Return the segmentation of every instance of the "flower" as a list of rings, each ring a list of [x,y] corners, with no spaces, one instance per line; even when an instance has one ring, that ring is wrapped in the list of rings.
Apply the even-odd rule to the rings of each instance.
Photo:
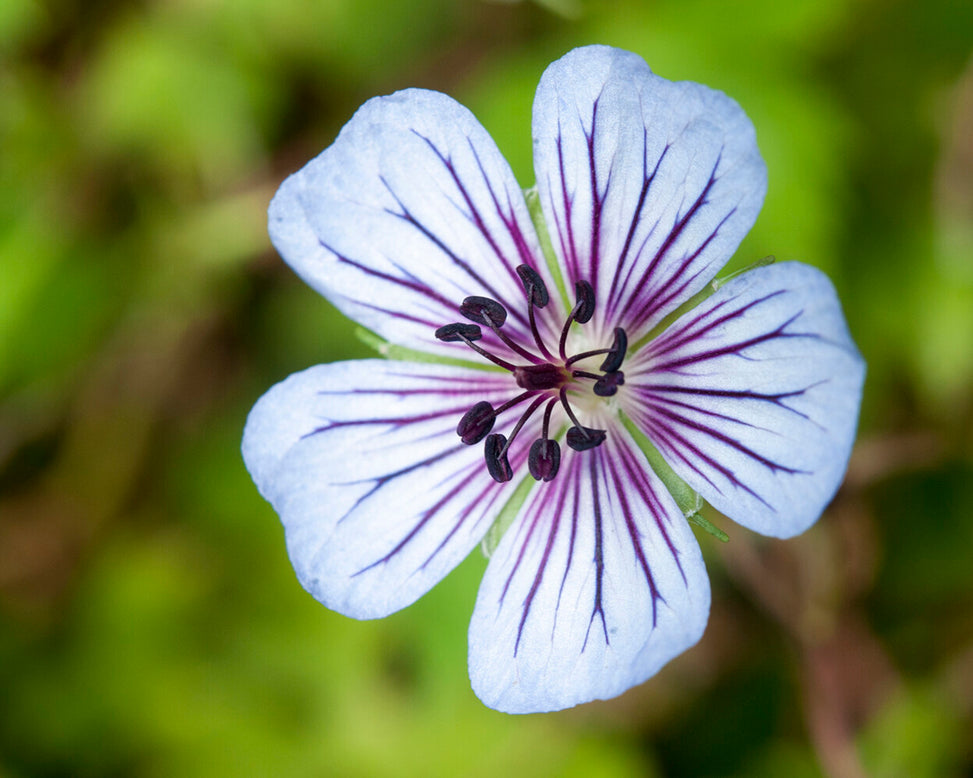
[[[473,690],[487,705],[508,712],[550,711],[621,694],[698,641],[707,621],[711,594],[699,547],[687,520],[695,493],[744,527],[781,538],[801,533],[819,517],[843,478],[855,433],[864,369],[831,284],[821,272],[795,261],[758,267],[713,287],[710,283],[756,219],[767,184],[751,123],[735,102],[704,85],[664,81],[633,53],[594,45],[572,51],[545,70],[532,111],[536,198],[533,211],[489,135],[466,109],[441,93],[412,89],[365,102],[327,150],[285,181],[270,205],[269,229],[275,247],[296,272],[348,316],[386,341],[388,357],[317,366],[287,378],[260,399],[247,419],[243,455],[254,481],[283,521],[289,554],[302,585],[326,607],[359,619],[382,617],[411,604],[453,569],[489,532],[499,535],[477,597],[469,632],[469,668]]]

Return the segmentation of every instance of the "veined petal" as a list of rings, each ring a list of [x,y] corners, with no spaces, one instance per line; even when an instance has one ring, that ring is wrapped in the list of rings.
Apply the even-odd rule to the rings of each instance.
[[[866,366],[849,336],[838,299],[828,277],[810,266],[789,262],[752,270],[734,279],[674,323],[628,365],[626,389],[634,399],[628,411],[681,477],[715,507],[742,525],[766,535],[789,538],[810,526],[832,499],[844,475],[854,439]]]
[[[475,693],[488,705],[504,712],[521,713],[558,710],[595,699],[610,698],[647,679],[672,658],[697,642],[704,630],[710,603],[709,585],[698,546],[685,519],[625,430],[613,428],[602,446],[582,453],[571,452],[556,479],[531,493],[491,559],[480,589],[469,633],[470,676]]]
[[[569,280],[589,279],[599,302],[595,322],[609,334],[612,326],[623,326],[635,340],[699,290],[723,267],[755,220],[766,190],[766,174],[750,121],[736,103],[721,93],[691,82],[672,83],[652,73],[640,56],[601,45],[573,50],[547,68],[536,93],[533,115],[534,159],[541,202],[555,249],[566,267]]]
[[[432,334],[438,326],[461,319],[458,306],[467,295],[487,296],[503,302],[510,314],[507,329],[523,338],[528,331],[524,289],[514,269],[523,262],[549,278],[521,189],[490,136],[467,109],[443,94],[419,89],[410,89],[366,102],[343,129],[334,144],[283,183],[269,207],[269,232],[278,251],[303,279],[353,319],[396,344],[436,353],[469,356],[462,343],[444,344]],[[492,333],[485,332],[485,342],[494,345]]]
[[[318,366],[294,375],[271,389],[252,409],[244,434],[244,460],[261,491],[278,512],[285,529],[290,557],[301,584],[326,607],[356,618],[379,618],[411,604],[457,565],[479,541],[511,492],[488,477],[481,446],[465,446],[456,435],[457,420],[478,399],[499,404],[519,392],[506,375],[440,365],[419,365],[381,360],[365,360]],[[511,466],[520,467],[526,460],[525,444],[521,442],[510,450]]]

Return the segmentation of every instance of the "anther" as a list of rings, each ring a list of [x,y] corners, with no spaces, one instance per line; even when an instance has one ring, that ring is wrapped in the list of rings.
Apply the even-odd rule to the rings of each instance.
[[[596,381],[593,387],[594,394],[603,397],[610,397],[617,393],[618,387],[624,384],[624,373],[621,371],[613,371],[600,376]]]
[[[452,323],[441,327],[436,330],[435,335],[439,340],[446,342],[463,342],[472,349],[490,361],[507,370],[513,371],[516,366],[485,350],[473,342],[482,338],[482,332],[479,326],[470,324]]]
[[[567,337],[571,323],[575,321],[581,324],[587,323],[594,313],[595,301],[593,288],[588,281],[581,280],[576,282],[575,286],[577,301],[573,309],[562,327],[559,344],[559,352],[561,359],[567,363],[566,346]]]
[[[490,403],[486,401],[479,401],[468,410],[461,419],[457,426],[456,431],[464,444],[472,445],[482,440],[493,428],[496,418],[496,413]]]
[[[435,332],[435,337],[441,341],[446,342],[474,341],[479,340],[482,336],[482,332],[479,326],[474,324],[452,323],[439,327]]]
[[[577,297],[577,301],[571,317],[580,324],[584,324],[588,322],[593,315],[595,307],[595,297],[592,285],[587,280],[581,280],[575,283],[575,288]]]
[[[556,441],[546,438],[540,438],[531,445],[528,457],[528,468],[530,473],[535,480],[549,482],[556,476],[560,462],[560,448]]]
[[[504,483],[512,479],[512,470],[507,457],[507,438],[501,434],[496,433],[486,436],[484,451],[486,466],[489,474],[497,483]]]
[[[578,426],[574,426],[568,429],[566,436],[566,441],[569,447],[576,451],[583,451],[592,449],[602,444],[606,438],[606,431]]]
[[[528,301],[528,316],[531,332],[535,343],[544,359],[551,361],[553,356],[545,344],[538,330],[535,315],[535,308],[543,308],[549,303],[549,295],[545,283],[537,271],[525,264],[517,266],[516,271],[522,282]]]
[[[621,366],[625,357],[628,343],[627,336],[623,328],[616,327],[613,332],[613,343],[609,350],[607,355],[600,368],[603,372],[610,373],[618,370]]]
[[[470,296],[465,298],[460,307],[460,313],[466,318],[476,323],[495,329],[500,328],[506,320],[507,312],[503,305],[497,301],[490,298],[475,296]]]
[[[467,318],[479,324],[484,325],[492,329],[499,339],[514,352],[535,364],[542,360],[509,338],[501,329],[507,318],[507,312],[504,306],[499,302],[490,298],[471,296],[464,299],[460,307],[460,313]]]
[[[529,301],[535,306],[539,308],[543,308],[549,303],[549,295],[545,284],[542,278],[537,271],[525,264],[521,264],[515,269],[524,286]]]

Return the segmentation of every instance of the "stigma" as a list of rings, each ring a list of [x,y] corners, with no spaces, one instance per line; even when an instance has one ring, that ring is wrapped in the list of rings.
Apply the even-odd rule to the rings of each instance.
[[[560,444],[551,437],[551,419],[556,410],[563,412],[571,424],[564,439],[568,447],[579,452],[595,449],[606,440],[607,431],[586,427],[580,422],[569,400],[569,391],[587,383],[595,396],[605,398],[615,395],[624,383],[624,374],[621,370],[628,344],[626,332],[621,328],[614,328],[612,343],[604,348],[567,355],[567,338],[573,324],[584,325],[592,318],[595,308],[594,290],[588,281],[582,280],[575,284],[576,303],[564,321],[556,347],[546,343],[537,326],[535,310],[546,307],[550,299],[545,283],[536,270],[525,264],[515,269],[524,287],[532,344],[519,343],[502,330],[507,318],[507,309],[498,300],[477,296],[465,297],[458,310],[467,321],[447,324],[437,329],[434,335],[443,342],[462,342],[482,357],[510,372],[521,393],[496,407],[483,399],[473,404],[458,422],[456,432],[464,444],[471,445],[484,441],[484,457],[487,471],[494,480],[501,483],[511,480],[513,473],[507,456],[511,443],[535,413],[543,413],[541,436],[532,443],[528,456],[528,471],[537,481],[551,481],[558,473],[561,457]],[[507,436],[493,431],[498,416],[506,410],[526,402],[527,406]],[[480,342],[484,327],[492,330],[509,352],[502,356],[487,350]],[[580,361],[604,355],[598,373],[574,367]]]

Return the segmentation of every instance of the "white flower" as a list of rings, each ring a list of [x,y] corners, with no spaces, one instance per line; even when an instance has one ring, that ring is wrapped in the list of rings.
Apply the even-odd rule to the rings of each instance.
[[[543,227],[539,233],[517,182],[490,137],[466,109],[440,93],[412,89],[367,101],[324,153],[285,181],[270,206],[270,235],[284,259],[312,286],[350,317],[414,360],[371,359],[313,367],[273,387],[249,416],[242,446],[246,463],[259,489],[281,516],[293,565],[303,586],[327,607],[356,618],[383,617],[414,602],[466,557],[498,519],[505,530],[489,562],[469,628],[469,668],[474,691],[487,705],[509,712],[549,711],[616,695],[645,680],[701,637],[711,596],[699,548],[683,511],[649,463],[660,454],[679,478],[721,512],[759,533],[786,538],[816,521],[842,480],[854,438],[864,370],[829,281],[809,265],[785,263],[753,269],[702,295],[757,217],[766,187],[765,170],[749,119],[731,99],[702,85],[664,81],[635,54],[595,45],[573,51],[547,68],[538,88],[533,113],[534,161]],[[705,298],[662,330],[659,323],[697,295]]]

